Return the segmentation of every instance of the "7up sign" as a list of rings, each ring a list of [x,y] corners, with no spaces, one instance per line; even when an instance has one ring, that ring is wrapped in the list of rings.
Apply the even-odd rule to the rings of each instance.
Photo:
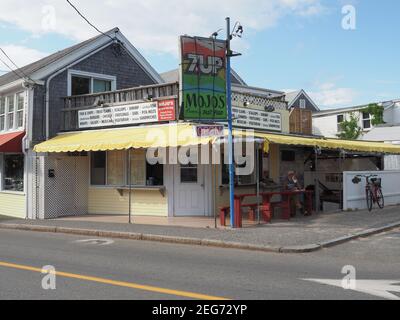
[[[226,101],[226,73],[225,69],[226,55],[226,45],[225,41],[207,38],[181,36],[181,101],[183,105],[183,118],[197,120],[201,119],[208,120],[226,120],[227,116]]]

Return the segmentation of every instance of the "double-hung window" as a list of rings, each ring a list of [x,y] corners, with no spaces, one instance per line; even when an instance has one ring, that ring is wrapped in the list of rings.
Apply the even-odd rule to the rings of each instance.
[[[371,117],[370,113],[366,112],[362,112],[363,122],[363,128],[366,129],[370,129],[371,127]]]
[[[5,130],[5,126],[6,110],[6,101],[5,97],[0,97],[0,131],[4,131]]]
[[[14,95],[10,95],[8,96],[7,97],[7,130],[11,130],[14,129],[15,110],[14,101],[15,103]]]
[[[24,93],[18,93],[16,96],[17,100],[16,107],[16,125],[18,128],[22,128],[24,124]]]
[[[24,95],[24,91],[19,93],[6,95],[0,97],[0,131],[11,131],[23,128],[24,126],[24,108],[25,104]]]

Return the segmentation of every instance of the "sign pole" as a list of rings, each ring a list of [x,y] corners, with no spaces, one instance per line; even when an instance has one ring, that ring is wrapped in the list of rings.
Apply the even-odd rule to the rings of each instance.
[[[228,17],[226,18],[227,38],[226,40],[227,44],[227,50],[226,61],[227,59],[226,68],[227,95],[226,99],[228,115],[228,138],[229,170],[229,174],[230,206],[230,219],[231,227],[234,228],[236,227],[235,223],[234,200],[234,176],[233,145],[232,122],[232,114],[231,91],[231,61],[230,61],[232,53],[230,47],[231,36],[230,31],[230,18]]]

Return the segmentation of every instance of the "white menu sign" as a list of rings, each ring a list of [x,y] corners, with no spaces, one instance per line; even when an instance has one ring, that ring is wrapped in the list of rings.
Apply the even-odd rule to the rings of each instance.
[[[244,127],[254,129],[261,129],[273,131],[282,131],[281,114],[279,113],[267,112],[259,110],[244,108],[236,107],[232,107],[233,125],[239,127]]]
[[[78,116],[79,128],[103,127],[110,126],[114,126],[130,124],[136,124],[153,122],[157,122],[159,119],[157,102],[148,102],[150,103],[145,103],[117,106],[84,110],[80,111]]]

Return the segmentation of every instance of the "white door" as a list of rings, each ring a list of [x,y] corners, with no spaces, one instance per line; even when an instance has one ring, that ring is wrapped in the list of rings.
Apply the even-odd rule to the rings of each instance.
[[[206,211],[205,186],[205,172],[204,165],[189,164],[185,165],[178,164],[174,166],[174,212],[175,216],[204,216]]]

